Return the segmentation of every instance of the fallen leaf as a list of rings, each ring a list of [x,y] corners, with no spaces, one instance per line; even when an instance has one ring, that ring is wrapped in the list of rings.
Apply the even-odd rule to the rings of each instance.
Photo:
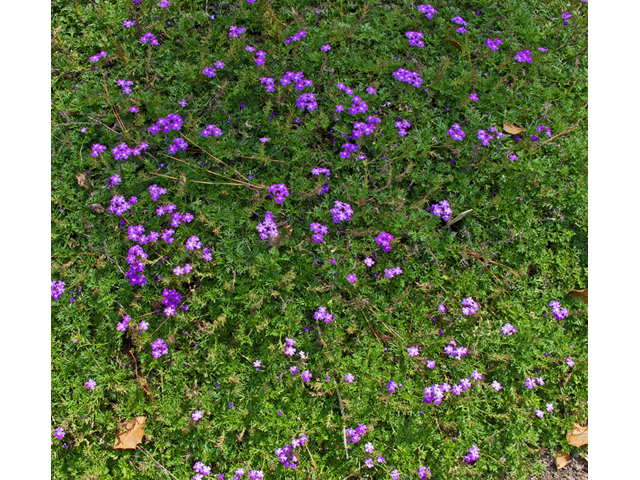
[[[520,133],[524,131],[524,129],[516,126],[507,122],[503,122],[503,128],[507,133],[514,134],[514,135]]]
[[[147,418],[140,416],[128,422],[125,422],[118,424],[118,431],[113,449],[135,449],[137,444],[140,444],[145,433],[144,430],[144,424]]]
[[[563,468],[568,464],[571,459],[570,454],[566,452],[560,451],[558,451],[555,457],[555,464],[557,469],[559,470]]]
[[[88,183],[86,174],[82,173],[77,173],[76,176],[78,184],[82,187],[86,188],[90,188],[90,184]]]
[[[89,205],[89,209],[92,213],[96,213],[100,214],[104,212],[104,207],[102,207],[102,205],[95,203],[96,204],[91,204]]]
[[[586,289],[578,290],[569,290],[567,293],[572,295],[575,299],[579,299],[583,301],[588,304],[588,288],[584,288]]]
[[[583,427],[578,424],[573,424],[572,432],[567,434],[567,442],[574,446],[579,447],[588,444],[588,426]]]
[[[472,209],[462,212],[462,213],[453,219],[449,220],[449,222],[444,226],[449,227],[454,224],[463,219],[466,215],[472,211],[474,210]]]
[[[448,42],[455,47],[461,52],[462,52],[462,45],[458,42],[454,40],[447,39]]]

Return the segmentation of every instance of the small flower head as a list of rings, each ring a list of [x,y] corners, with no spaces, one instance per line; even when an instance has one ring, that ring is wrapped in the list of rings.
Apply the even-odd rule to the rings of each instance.
[[[202,419],[203,417],[203,412],[199,410],[196,410],[196,411],[191,414],[193,415],[191,415],[194,422],[196,422]]]
[[[97,383],[93,379],[89,379],[85,384],[85,387],[90,390],[92,390],[96,387]]]
[[[347,383],[352,383],[354,381],[355,377],[350,373],[349,373],[345,375],[344,380]]]
[[[331,46],[328,44],[321,46],[321,50],[324,52],[328,52],[327,51],[331,50]]]
[[[63,428],[61,427],[59,427],[55,429],[54,433],[54,437],[60,440],[65,436],[65,432]]]

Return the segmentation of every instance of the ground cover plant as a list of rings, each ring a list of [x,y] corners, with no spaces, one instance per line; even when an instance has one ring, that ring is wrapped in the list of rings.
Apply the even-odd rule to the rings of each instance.
[[[535,460],[541,451],[572,451],[565,437],[574,424],[587,425],[587,306],[566,292],[587,286],[587,3],[582,1],[472,2],[235,1],[61,1],[52,3],[52,470],[54,478],[285,478],[289,479],[402,478],[526,478],[540,469]],[[134,450],[113,449],[118,425],[145,416],[143,442]]]

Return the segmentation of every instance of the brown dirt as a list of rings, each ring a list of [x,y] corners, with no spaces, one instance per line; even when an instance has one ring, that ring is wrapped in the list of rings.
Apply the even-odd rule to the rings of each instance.
[[[540,476],[530,478],[530,480],[588,480],[588,456],[574,453],[571,456],[571,460],[565,467],[558,471],[555,466],[554,457],[549,451],[545,451],[541,456],[539,462],[545,465],[546,468]]]

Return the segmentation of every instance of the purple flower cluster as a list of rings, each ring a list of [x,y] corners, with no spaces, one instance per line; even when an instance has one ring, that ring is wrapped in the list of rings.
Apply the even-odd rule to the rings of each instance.
[[[503,335],[508,336],[514,333],[517,333],[517,329],[511,324],[510,323],[506,323],[505,325],[501,327],[501,332],[502,330]]]
[[[211,471],[211,467],[207,465],[206,465],[202,462],[198,461],[193,465],[193,469],[196,471],[196,475],[192,477],[192,480],[202,480],[204,476],[206,476],[210,475]]]
[[[347,274],[347,280],[352,284],[356,283],[357,282],[357,278],[356,274],[351,273],[353,274]]]
[[[122,321],[117,323],[116,330],[119,331],[123,332],[127,330],[128,328],[129,322],[131,321],[131,317],[128,315],[124,315]]]
[[[424,36],[421,32],[409,31],[405,34],[409,40],[409,45],[411,46],[424,47],[424,43],[421,39],[425,37]]]
[[[295,355],[296,351],[296,349],[292,347],[298,342],[296,340],[289,338],[285,338],[285,341],[287,345],[285,348],[285,355],[290,356],[291,356]],[[296,368],[296,372],[291,371],[293,372],[291,373],[297,373],[297,366]]]
[[[444,352],[448,355],[461,361],[462,356],[466,356],[468,354],[468,350],[466,347],[458,346],[457,345],[453,338],[450,343],[444,348]]]
[[[293,41],[298,41],[305,37],[306,35],[306,31],[303,31],[301,30],[291,37],[285,40],[285,44],[289,44]]]
[[[268,189],[268,193],[269,193],[268,197],[273,198],[275,202],[279,204],[283,204],[286,198],[290,194],[285,184],[272,184]]]
[[[147,32],[147,33],[143,35],[140,39],[141,43],[145,43],[149,42],[151,44],[149,45],[154,45],[154,46],[159,44],[158,40],[155,37],[151,32]]]
[[[148,128],[149,133],[153,135],[161,131],[164,133],[168,133],[173,130],[180,130],[183,123],[183,118],[179,115],[175,113],[171,113],[163,118],[159,118],[157,122],[153,125]]]
[[[113,214],[120,216],[122,216],[124,212],[130,209],[135,202],[136,201],[130,201],[136,198],[132,196],[128,203],[123,196],[114,196],[111,200],[111,204],[109,207],[108,211]]]
[[[197,236],[190,236],[186,242],[185,247],[188,250],[197,250],[202,248],[202,243]]]
[[[471,296],[462,300],[461,304],[463,308],[462,309],[462,313],[467,316],[474,314],[478,311],[479,307],[479,306],[474,300]]]
[[[331,50],[331,46],[328,44],[321,46],[321,50],[324,52],[328,52],[327,51]]]
[[[216,76],[216,69],[212,67],[205,67],[202,71],[202,73],[206,76],[210,78],[212,78]]]
[[[427,467],[423,466],[421,466],[418,470],[418,475],[421,480],[426,480],[427,478],[427,474],[430,478],[432,474],[431,472]]]
[[[261,83],[265,84],[264,87],[267,92],[274,92],[275,90],[274,83],[274,79],[269,77],[261,77],[260,80]]]
[[[139,260],[139,256],[148,259],[148,255],[144,251],[140,245],[135,245],[130,248],[126,261],[131,266],[126,275],[129,280],[131,285],[137,285],[141,286],[146,284],[146,278],[143,273],[144,271],[144,261]]]
[[[418,5],[418,11],[425,14],[426,18],[433,19],[434,14],[438,12],[437,11],[434,7],[429,4],[426,4],[422,5]]]
[[[419,355],[419,347],[414,346],[407,348],[407,352],[410,357],[414,357]]]
[[[228,37],[231,38],[235,38],[240,36],[246,31],[246,27],[239,27],[232,25],[229,28],[229,32]]]
[[[546,132],[547,136],[551,137],[552,136],[550,128],[546,126],[542,125],[538,125],[536,129],[536,131],[540,133],[546,130]]]
[[[381,246],[384,252],[388,252],[392,249],[390,245],[390,244],[394,239],[392,235],[383,231],[380,235],[375,238],[376,243]]]
[[[56,301],[60,299],[65,290],[65,282],[61,281],[53,281],[52,279],[51,284],[51,297]]]
[[[64,429],[61,427],[59,427],[55,429],[54,434],[53,434],[56,439],[61,440],[65,435]]]
[[[305,371],[301,373],[301,377],[304,382],[310,382],[312,375],[309,371],[310,370],[303,370]],[[302,355],[302,352],[301,353]]]
[[[503,44],[503,43],[500,39],[496,38],[494,40],[488,39],[484,44],[492,50],[495,51],[499,50],[499,45]]]
[[[172,237],[174,233],[175,233],[173,229],[167,229],[162,231],[161,236],[162,240],[164,240],[167,244],[171,244],[175,241]]]
[[[167,205],[162,205],[157,208],[156,210],[157,216],[161,216],[165,214],[169,214],[173,213],[176,209],[177,208],[175,204],[165,204]]]
[[[235,474],[232,480],[240,480],[244,474],[245,472],[246,471],[242,468],[238,468],[235,472]],[[255,472],[257,471],[253,471],[251,472]],[[262,478],[261,476],[260,478]],[[255,477],[255,474],[254,475]]]
[[[443,200],[429,207],[428,211],[432,212],[435,216],[440,217],[445,221],[449,221],[450,217],[452,213],[452,210],[447,200]]]
[[[352,133],[352,138],[359,139],[361,138],[362,134],[369,135],[373,133],[377,124],[381,123],[381,118],[373,116],[369,116],[367,119],[367,123],[363,122],[354,122],[354,127]]]
[[[203,412],[199,410],[197,410],[192,413],[192,419],[196,422],[202,419],[203,417]]]
[[[103,145],[97,143],[92,145],[92,152],[90,156],[94,157],[98,157],[100,155],[105,151],[107,147]]]
[[[103,51],[100,51],[100,52],[90,58],[91,63],[92,62],[96,62],[100,60],[99,59],[107,56],[107,53]]]
[[[136,24],[135,20],[126,20],[122,22],[122,25],[127,29],[129,29],[131,27],[136,25]]]
[[[141,151],[148,149],[148,144],[144,142],[137,146],[138,147],[131,148],[124,142],[121,143],[110,150],[114,154],[115,160],[124,160],[128,159],[132,155],[140,155]]]
[[[165,342],[159,337],[156,341],[151,344],[151,355],[155,358],[159,358],[163,355],[169,354],[169,348]]]
[[[316,312],[314,314],[314,318],[319,321],[323,321],[326,323],[331,323],[334,318],[334,315],[328,312],[326,307],[322,306],[320,306]]]
[[[159,4],[158,3],[158,7],[163,8],[170,6],[171,4],[170,0],[161,0]]]
[[[431,370],[433,370],[434,369],[436,364],[435,360],[431,360],[425,359],[425,365]]]
[[[447,134],[451,136],[454,140],[462,141],[463,139],[466,135],[464,131],[463,131],[458,123],[452,124],[452,128],[447,131]]]
[[[398,119],[399,120],[394,123],[394,125],[398,130],[398,134],[402,137],[406,136],[407,132],[405,130],[411,127],[411,125],[408,121],[404,120],[399,116]]]
[[[353,95],[354,92],[353,91],[351,88],[347,87],[341,82],[336,85],[336,88],[343,91],[349,95]]]
[[[394,380],[390,380],[390,381],[386,383],[387,389],[387,391],[391,393],[395,393],[396,389],[400,387],[399,386]]]
[[[344,381],[347,383],[352,383],[355,379],[355,378],[352,373],[347,373],[344,377]]]
[[[259,66],[264,65],[266,57],[266,52],[260,50],[256,52],[254,62]]]
[[[396,275],[399,275],[403,273],[403,271],[399,266],[389,269],[385,269],[385,277],[388,278],[392,278]]]
[[[184,267],[178,266],[173,269],[173,273],[178,276],[182,275],[186,275],[192,271],[193,267],[189,264],[185,264],[185,266]]]
[[[418,88],[422,85],[422,80],[419,76],[418,73],[407,70],[403,68],[400,68],[392,74],[398,81],[408,83]]]
[[[330,187],[328,183],[325,183],[318,191],[318,195],[325,194],[323,193],[328,193]]]
[[[179,150],[185,151],[188,146],[187,142],[182,138],[178,137],[173,139],[173,144],[171,144],[168,148],[168,153],[170,154],[174,154]]]
[[[270,210],[265,215],[263,223],[258,224],[256,228],[258,230],[260,238],[264,240],[270,237],[274,238],[278,236],[278,232],[274,217]]]
[[[175,315],[177,307],[182,297],[175,289],[163,289],[163,297],[162,304],[166,306],[164,310],[165,315],[168,317]]]
[[[298,460],[293,451],[301,446],[308,441],[308,437],[302,433],[298,439],[293,438],[290,445],[286,445],[282,448],[275,449],[275,453],[278,457],[281,463],[283,463],[285,468],[291,468],[296,469]]]
[[[457,24],[465,26],[469,24],[462,18],[463,17],[457,16],[450,19],[451,21]]]
[[[116,81],[117,85],[121,87],[124,94],[128,94],[132,93],[131,85],[132,86],[133,85],[133,81],[129,80],[130,81],[126,81],[124,80],[120,79]]]
[[[328,226],[322,225],[319,223],[312,223],[310,227],[310,230],[315,233],[312,237],[315,243],[319,243],[323,242],[323,235],[328,233]]]
[[[212,253],[211,249],[207,248],[204,248],[202,251],[202,258],[207,261],[212,261]]]
[[[359,113],[366,113],[368,109],[368,105],[363,101],[361,97],[357,96],[353,96],[351,99],[352,101],[352,105],[349,109],[349,114],[353,116]]]
[[[568,309],[565,307],[561,307],[561,303],[557,301],[553,301],[549,303],[549,305],[552,309],[552,313],[553,313],[557,321],[560,321],[565,319],[568,315]]]
[[[479,448],[478,448],[475,444],[470,447],[469,452],[468,454],[464,456],[464,460],[468,463],[471,463],[478,460],[480,456]]]
[[[219,128],[214,124],[210,124],[205,127],[201,132],[201,136],[206,138],[206,137],[210,136],[217,137],[222,135],[222,130]]]
[[[479,129],[477,135],[483,146],[488,146],[490,145],[490,141],[494,138],[494,135],[492,135],[488,134],[485,130]]]
[[[350,158],[351,154],[357,151],[360,145],[347,142],[343,145],[343,149],[340,153],[340,156],[344,159]]]
[[[167,192],[166,188],[158,187],[157,184],[152,184],[154,185],[149,186],[149,190],[151,197],[153,201],[158,201],[160,196],[166,194]]]
[[[333,223],[339,223],[343,221],[349,221],[354,212],[350,205],[346,203],[338,201],[335,201],[334,208],[329,211],[333,216]]]
[[[318,106],[315,95],[312,93],[305,93],[299,96],[296,102],[299,109],[306,109],[310,111],[315,110]]]
[[[346,436],[349,437],[349,442],[354,443],[358,443],[367,431],[368,427],[363,424],[358,424],[358,427],[354,428],[350,428],[346,430]]]
[[[264,478],[264,475],[263,471],[259,470],[252,470],[248,473],[248,477],[252,480],[260,480]]]
[[[517,53],[514,58],[517,61],[522,63],[529,62],[527,63],[532,63],[531,53],[529,50],[525,50]]]
[[[297,91],[302,91],[304,88],[313,86],[313,82],[309,79],[305,79],[303,72],[296,72],[286,71],[284,75],[280,80],[282,86],[288,85],[293,82]]]
[[[325,178],[327,178],[331,175],[331,171],[329,169],[325,168],[313,168],[311,172],[314,175],[320,175],[323,173],[325,174]]]
[[[369,267],[373,266],[375,263],[375,262],[372,258],[368,257],[367,256],[364,260],[364,263]]]
[[[92,379],[90,379],[86,382],[85,383],[85,387],[90,390],[94,390],[97,385],[96,381]]]

